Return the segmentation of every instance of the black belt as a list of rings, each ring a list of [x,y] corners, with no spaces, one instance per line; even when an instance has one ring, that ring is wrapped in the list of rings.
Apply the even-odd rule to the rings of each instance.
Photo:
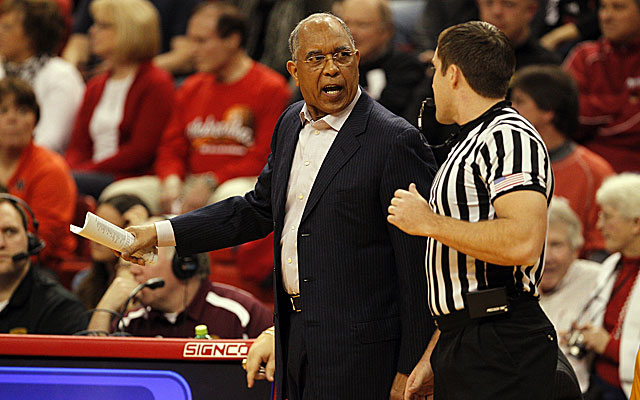
[[[448,331],[460,328],[474,323],[478,323],[507,317],[511,311],[518,308],[523,305],[538,301],[538,298],[526,293],[522,293],[515,296],[510,296],[506,312],[496,314],[496,315],[477,318],[471,318],[468,308],[457,310],[448,314],[436,316],[434,318],[435,325],[442,331]]]
[[[302,311],[301,304],[301,299],[300,294],[296,294],[292,295],[293,294],[288,294],[289,299],[292,307],[292,311],[296,312],[300,312]]]

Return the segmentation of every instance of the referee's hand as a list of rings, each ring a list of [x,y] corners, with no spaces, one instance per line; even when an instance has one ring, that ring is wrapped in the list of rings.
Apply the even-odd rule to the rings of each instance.
[[[399,189],[395,191],[394,196],[388,209],[389,214],[387,218],[388,222],[394,225],[406,233],[412,235],[425,236],[429,236],[429,229],[435,216],[426,200],[418,192],[415,183],[410,183],[408,190]]]

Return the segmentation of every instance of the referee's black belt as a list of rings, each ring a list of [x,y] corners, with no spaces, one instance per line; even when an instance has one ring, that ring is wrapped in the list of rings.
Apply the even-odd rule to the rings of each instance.
[[[300,294],[296,294],[288,294],[288,295],[292,309],[293,312],[300,312],[302,311]]]
[[[448,314],[440,315],[434,317],[434,321],[439,330],[443,332],[449,331],[461,328],[475,323],[479,323],[491,320],[495,320],[507,317],[509,313],[516,310],[521,307],[537,303],[539,299],[528,293],[520,293],[520,294],[508,297],[508,302],[505,309],[498,310],[494,313],[489,313],[483,316],[474,318],[470,314],[468,307],[460,310],[457,310]]]

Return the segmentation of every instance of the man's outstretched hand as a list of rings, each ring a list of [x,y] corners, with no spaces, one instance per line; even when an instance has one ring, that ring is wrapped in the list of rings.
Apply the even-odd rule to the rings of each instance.
[[[154,224],[146,224],[144,225],[132,226],[125,229],[134,236],[134,242],[129,246],[125,248],[119,256],[128,261],[141,265],[145,265],[145,260],[141,257],[145,253],[152,252],[157,252],[156,247],[158,243],[156,228]]]

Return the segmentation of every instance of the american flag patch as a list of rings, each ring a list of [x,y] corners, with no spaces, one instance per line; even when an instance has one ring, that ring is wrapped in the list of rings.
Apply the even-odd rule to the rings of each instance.
[[[509,175],[500,177],[494,180],[493,184],[494,188],[494,192],[497,193],[510,189],[514,187],[525,183],[525,173],[515,173]]]

